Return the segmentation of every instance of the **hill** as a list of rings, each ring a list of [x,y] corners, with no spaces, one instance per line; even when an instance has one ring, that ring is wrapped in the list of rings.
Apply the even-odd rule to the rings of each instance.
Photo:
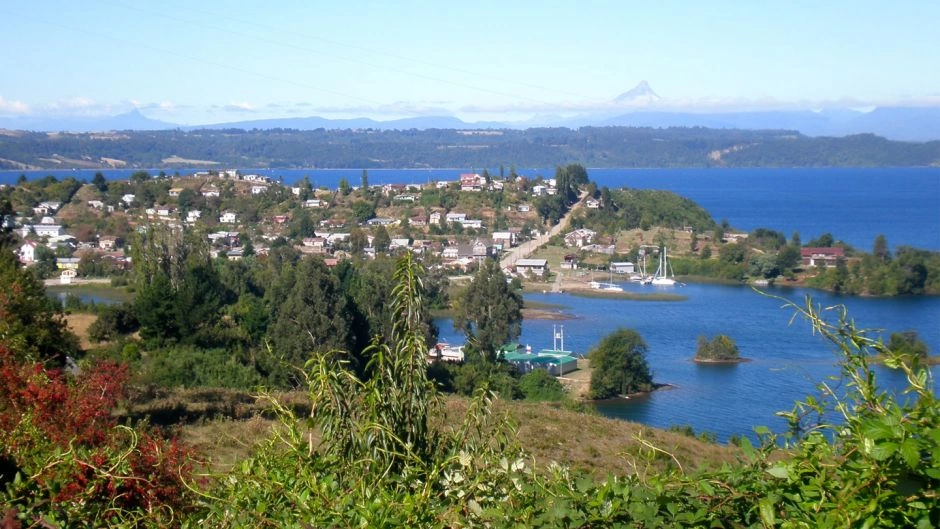
[[[844,137],[810,137],[788,130],[743,130],[733,129],[622,127],[605,127],[480,130],[435,129],[387,130],[365,129],[272,130],[210,129],[107,133],[55,133],[17,132],[0,135],[0,169],[94,167],[160,168],[191,167],[194,160],[212,161],[214,167],[343,168],[467,167],[497,167],[504,164],[526,167],[549,167],[577,160],[589,167],[819,167],[924,166],[940,164],[940,141],[913,143],[893,141],[869,134]]]

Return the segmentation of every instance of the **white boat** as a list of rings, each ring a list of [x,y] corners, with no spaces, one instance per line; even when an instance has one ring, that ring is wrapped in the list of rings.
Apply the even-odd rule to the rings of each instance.
[[[667,251],[665,245],[660,253],[659,265],[652,279],[651,284],[659,286],[673,286],[677,283],[668,262]]]

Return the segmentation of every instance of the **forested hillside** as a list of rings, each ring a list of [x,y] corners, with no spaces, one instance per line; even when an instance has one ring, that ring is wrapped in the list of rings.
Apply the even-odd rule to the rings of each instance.
[[[365,130],[267,130],[127,131],[111,133],[54,134],[13,131],[0,132],[0,169],[128,167],[149,168],[198,166],[308,168],[496,167],[504,163],[525,167],[549,167],[575,159],[590,167],[639,167],[764,166],[787,167],[824,166],[923,166],[940,164],[940,142],[914,143],[890,141],[870,134],[837,138],[810,138],[791,131],[758,131],[694,128],[585,127],[577,130],[554,128],[520,130],[474,131],[444,129],[393,131]]]

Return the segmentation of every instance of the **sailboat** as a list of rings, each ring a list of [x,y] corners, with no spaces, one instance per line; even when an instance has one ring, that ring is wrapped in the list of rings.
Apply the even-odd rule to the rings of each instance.
[[[653,278],[651,283],[654,285],[665,286],[674,286],[676,283],[674,276],[668,263],[667,254],[667,249],[664,245],[660,254],[659,265]]]
[[[612,270],[610,270],[609,275],[609,282],[601,289],[609,292],[623,292],[623,288],[613,283],[612,276]]]

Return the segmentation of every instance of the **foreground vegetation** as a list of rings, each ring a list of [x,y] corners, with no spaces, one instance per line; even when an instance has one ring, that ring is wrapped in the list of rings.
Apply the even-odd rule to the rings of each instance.
[[[783,437],[758,426],[759,447],[740,439],[741,459],[720,468],[689,469],[665,447],[638,436],[643,449],[633,460],[635,472],[599,477],[559,464],[536,464],[518,440],[514,426],[495,414],[493,394],[481,387],[458,419],[444,426],[435,421],[444,403],[427,374],[423,306],[423,270],[407,254],[396,264],[392,303],[391,339],[370,344],[365,366],[355,367],[347,353],[329,349],[312,356],[300,374],[307,401],[301,409],[264,396],[278,422],[254,453],[222,473],[205,475],[193,470],[187,451],[144,424],[116,425],[110,414],[121,389],[119,365],[89,364],[78,377],[42,366],[26,356],[4,353],[1,401],[4,523],[12,527],[70,527],[78,525],[125,527],[661,527],[934,527],[940,524],[936,487],[940,484],[940,411],[927,374],[913,359],[892,351],[853,327],[844,311],[828,324],[812,304],[794,309],[842,351],[842,384],[824,383],[819,392],[782,414],[791,426]],[[908,396],[902,399],[879,389],[867,359],[873,351],[889,355],[888,363],[908,375]]]

